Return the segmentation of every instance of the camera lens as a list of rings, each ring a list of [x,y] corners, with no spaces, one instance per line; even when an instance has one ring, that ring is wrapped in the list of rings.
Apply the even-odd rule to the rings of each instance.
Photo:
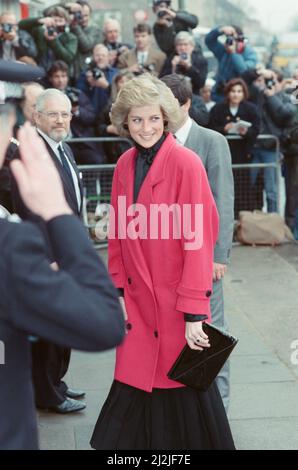
[[[162,18],[166,16],[167,14],[167,12],[163,10],[159,10],[157,14],[158,18]]]
[[[228,46],[232,46],[234,43],[234,37],[232,36],[227,36],[226,41],[226,45]]]
[[[11,33],[13,29],[13,25],[8,23],[4,24],[2,24],[2,28],[3,32],[7,34]]]

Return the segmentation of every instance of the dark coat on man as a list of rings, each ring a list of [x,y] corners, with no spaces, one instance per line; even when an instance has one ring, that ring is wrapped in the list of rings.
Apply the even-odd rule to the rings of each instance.
[[[204,85],[207,77],[208,69],[208,63],[206,59],[198,50],[193,50],[191,57],[191,67],[187,69],[179,65],[178,65],[176,69],[176,73],[182,75],[189,77],[191,80],[193,92],[195,94],[199,94],[200,90]],[[160,74],[160,78],[166,75],[172,74],[172,61],[176,53],[172,53],[166,60],[162,70]]]
[[[119,306],[117,295],[104,267],[90,243],[80,222],[76,217],[67,215],[55,218],[47,223],[46,227],[52,250],[61,270],[54,272],[50,267],[44,240],[39,230],[31,223],[16,224],[0,218],[0,245],[5,247],[0,258],[0,348],[4,354],[4,364],[0,363],[0,449],[12,450],[38,449],[37,425],[31,376],[31,364],[29,335],[41,336],[60,345],[88,351],[98,351],[111,348],[120,342],[124,334],[123,316]]]
[[[18,34],[18,44],[12,47],[15,58],[17,60],[25,56],[30,57],[34,59],[37,57],[37,50],[35,42],[33,38],[28,32],[19,29]],[[3,40],[0,39],[0,58],[4,57],[3,56]],[[14,60],[14,58],[11,59]]]
[[[35,398],[37,406],[43,408],[59,405],[66,399],[67,386],[62,380],[68,369],[70,361],[71,350],[53,343],[47,342],[43,336],[37,342],[32,343],[32,367],[33,381],[35,389]],[[48,250],[48,255],[51,262],[57,262],[55,255],[52,251],[50,242],[46,225],[42,219],[34,214],[26,207],[21,198],[15,181],[12,178],[12,195],[15,211],[23,220],[27,220],[36,224],[40,229],[44,236]],[[66,199],[70,207],[75,215],[80,216],[82,204],[79,210],[77,198],[74,188],[65,170],[51,148],[43,138],[48,151],[53,160],[61,178]],[[63,143],[63,148],[77,176],[82,200],[82,187],[80,181],[79,175],[71,149],[67,144]]]
[[[160,25],[157,23],[154,24],[153,29],[154,36],[157,43],[159,47],[166,55],[173,54],[175,50],[175,38],[178,33],[182,31],[190,31],[198,26],[198,17],[186,11],[180,10],[176,12],[176,16],[173,21],[171,25],[167,26]]]

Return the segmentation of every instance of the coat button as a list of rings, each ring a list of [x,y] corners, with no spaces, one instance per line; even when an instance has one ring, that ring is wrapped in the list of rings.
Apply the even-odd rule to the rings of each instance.
[[[132,328],[132,324],[131,323],[127,323],[126,328],[127,330],[131,330]]]
[[[155,338],[158,338],[159,336],[157,329],[156,331],[155,329],[154,334]]]
[[[128,284],[131,285],[132,283],[132,282],[131,278],[128,278]]]
[[[211,297],[212,293],[212,291],[208,291],[207,290],[206,295],[207,298]]]

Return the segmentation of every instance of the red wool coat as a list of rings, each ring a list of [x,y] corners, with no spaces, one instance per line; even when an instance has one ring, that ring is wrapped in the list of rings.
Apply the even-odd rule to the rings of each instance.
[[[167,373],[185,344],[185,328],[184,313],[210,315],[210,299],[212,288],[213,253],[218,234],[218,214],[204,167],[196,154],[178,144],[170,133],[158,152],[141,188],[137,202],[148,210],[148,225],[150,220],[149,208],[151,204],[178,204],[180,208],[185,204],[191,205],[193,217],[195,204],[203,204],[203,219],[200,223],[199,230],[203,230],[203,246],[194,250],[185,250],[185,238],[174,239],[172,229],[170,239],[162,239],[160,229],[157,239],[150,239],[150,226],[147,239],[144,229],[139,237],[123,237],[123,228],[135,226],[137,233],[140,227],[137,222],[138,213],[124,217],[124,226],[120,232],[117,203],[119,196],[126,197],[127,208],[133,204],[135,162],[137,154],[136,148],[128,150],[119,160],[114,174],[111,203],[115,211],[115,225],[111,224],[109,247],[109,271],[117,288],[124,288],[126,309],[128,314],[127,334],[123,344],[117,349],[115,379],[121,382],[149,392],[154,388],[175,388],[183,386],[167,378]]]

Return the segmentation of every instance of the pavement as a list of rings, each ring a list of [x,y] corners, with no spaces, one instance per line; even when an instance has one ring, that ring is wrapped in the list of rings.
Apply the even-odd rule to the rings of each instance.
[[[225,280],[225,294],[226,314],[231,333],[240,339],[231,359],[231,404],[229,412],[229,418],[236,446],[239,450],[298,450],[298,244],[286,244],[276,248],[265,247],[257,248],[234,246],[232,253],[232,263]],[[97,354],[73,352],[70,369],[66,378],[69,386],[86,390],[87,407],[85,411],[66,416],[44,412],[39,414],[40,445],[42,449],[61,450],[90,449],[89,440],[101,407],[107,395],[113,379],[114,351]]]

